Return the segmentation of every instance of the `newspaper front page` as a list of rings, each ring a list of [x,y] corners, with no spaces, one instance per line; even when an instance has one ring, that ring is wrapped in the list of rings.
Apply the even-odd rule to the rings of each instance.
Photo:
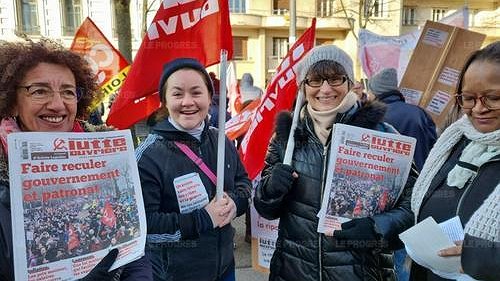
[[[410,170],[416,143],[415,139],[410,137],[341,124],[335,124],[333,127],[326,181],[321,208],[318,214],[319,219],[318,232],[332,235],[333,231],[341,229],[341,224],[353,218],[368,217],[392,208],[402,192]]]
[[[15,279],[32,281],[71,280],[84,277],[112,248],[119,248],[119,256],[111,269],[119,267],[141,257],[144,253],[146,230],[145,213],[132,140],[129,130],[95,133],[13,133],[8,136],[9,167],[14,251]]]

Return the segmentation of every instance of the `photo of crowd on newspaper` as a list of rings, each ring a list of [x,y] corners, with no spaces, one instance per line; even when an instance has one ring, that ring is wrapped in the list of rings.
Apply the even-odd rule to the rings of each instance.
[[[102,188],[101,192],[83,197],[69,199],[65,198],[53,200],[46,202],[32,202],[25,205],[24,220],[26,235],[27,267],[32,267],[94,252],[123,243],[139,237],[140,233],[140,224],[134,191],[132,186],[122,189],[118,187],[116,182],[107,182],[102,185],[115,186],[110,188]]]
[[[392,186],[383,182],[368,180],[354,180],[351,178],[340,175],[336,175],[332,180],[335,187],[331,189],[329,202],[326,215],[329,216],[338,216],[350,218],[354,218],[365,217],[382,212],[392,204],[398,195],[399,189],[390,191]]]

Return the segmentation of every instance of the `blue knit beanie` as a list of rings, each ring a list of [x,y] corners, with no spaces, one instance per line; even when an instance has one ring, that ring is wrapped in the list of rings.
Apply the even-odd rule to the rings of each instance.
[[[204,66],[197,60],[192,58],[179,58],[164,64],[163,71],[161,75],[158,89],[160,97],[161,102],[165,103],[164,89],[164,85],[170,75],[171,75],[178,70],[186,68],[188,69],[192,69],[201,73],[204,77],[204,78],[208,83],[208,90],[211,96],[213,95],[214,89],[212,81]]]

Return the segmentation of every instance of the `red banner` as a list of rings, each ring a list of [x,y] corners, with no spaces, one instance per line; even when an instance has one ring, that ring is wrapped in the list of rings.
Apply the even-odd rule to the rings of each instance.
[[[120,129],[128,128],[137,122],[145,118],[161,106],[157,92],[159,80],[164,63],[180,57],[188,57],[197,59],[206,66],[210,66],[219,62],[221,49],[228,50],[228,60],[232,58],[232,34],[229,19],[228,0],[193,0],[182,4],[177,1],[163,1],[139,49],[127,78],[116,99],[112,106],[111,111],[106,123]]]
[[[294,65],[314,46],[315,38],[315,29],[316,19],[313,19],[311,27],[300,37],[290,49],[285,57],[278,67],[275,75],[266,90],[266,93],[252,120],[252,122],[245,137],[242,142],[241,147],[242,160],[250,178],[253,179],[257,176],[264,166],[264,161],[269,141],[273,133],[274,120],[277,113],[284,110],[290,110],[292,106],[296,96],[298,88],[296,82],[296,76],[293,70]]]
[[[75,52],[82,54],[89,63],[96,76],[97,81],[103,91],[105,92],[106,96],[115,92],[120,88],[126,78],[129,67],[128,61],[123,57],[119,51],[115,49],[91,19],[87,17],[80,26],[75,35],[70,49]]]

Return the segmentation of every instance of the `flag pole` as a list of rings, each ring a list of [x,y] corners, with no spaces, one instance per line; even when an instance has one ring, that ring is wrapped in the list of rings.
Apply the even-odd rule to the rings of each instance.
[[[220,63],[219,76],[220,80],[219,87],[219,101],[218,124],[219,129],[218,132],[217,161],[217,175],[216,196],[216,200],[222,199],[224,190],[224,171],[225,149],[225,131],[226,109],[226,89],[227,57],[228,53],[227,50],[221,50],[220,57]]]
[[[303,104],[304,99],[304,95],[301,89],[300,91],[299,89],[294,110],[293,117],[292,125],[290,131],[285,152],[283,164],[291,165],[291,162],[294,149],[294,134],[298,123],[300,112],[300,110]]]

